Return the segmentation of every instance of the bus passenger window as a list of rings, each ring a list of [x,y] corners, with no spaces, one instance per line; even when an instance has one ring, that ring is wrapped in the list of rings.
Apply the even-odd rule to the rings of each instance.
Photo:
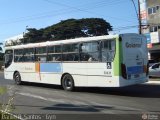
[[[115,40],[104,40],[106,41],[102,41],[102,54],[101,52],[102,58],[102,62],[111,61],[113,61],[115,54],[115,46],[116,48]]]
[[[48,61],[61,61],[61,54],[48,54]]]
[[[81,53],[80,55],[81,61],[88,61],[89,57],[89,55],[87,54]]]
[[[62,55],[63,61],[79,61],[79,43],[75,43],[71,44],[64,44],[63,47],[63,52],[62,50],[63,54]]]
[[[55,46],[49,46],[48,48],[48,52],[47,61],[52,62],[57,61],[61,61],[62,60],[61,49],[61,45],[57,45]]]
[[[86,61],[90,62],[95,61],[100,61],[100,57],[98,56],[100,56],[99,51],[99,42],[98,42],[92,41],[94,42],[90,42],[82,43],[80,49],[80,58],[81,56],[80,60],[82,61]]]
[[[36,47],[36,52],[35,57],[36,55],[36,61],[45,62],[46,62],[47,54],[46,47],[38,47],[37,49]]]
[[[35,52],[35,49],[33,48],[28,48],[24,49],[24,62],[34,62],[35,60],[35,54],[34,56]]]
[[[41,62],[46,62],[46,57],[38,57],[38,61]]]
[[[15,49],[14,52],[14,62],[23,62],[23,49]]]

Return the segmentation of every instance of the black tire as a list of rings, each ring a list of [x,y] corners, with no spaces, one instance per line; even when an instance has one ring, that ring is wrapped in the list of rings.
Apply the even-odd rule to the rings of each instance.
[[[15,84],[20,85],[22,84],[21,77],[19,73],[20,72],[16,72],[14,75],[14,78]]]
[[[73,91],[74,89],[74,81],[71,75],[67,74],[63,76],[62,81],[62,86],[64,90],[69,91]]]

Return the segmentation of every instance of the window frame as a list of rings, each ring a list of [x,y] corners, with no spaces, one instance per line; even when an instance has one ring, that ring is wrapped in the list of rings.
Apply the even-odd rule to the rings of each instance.
[[[157,32],[159,30],[159,26],[150,26],[149,29],[150,32]]]
[[[14,50],[13,49],[9,49],[5,51],[5,56],[4,54],[5,58],[4,64],[5,68],[7,68],[11,65],[14,60]],[[11,59],[9,58],[6,62],[6,55],[8,55],[10,57],[11,55]],[[11,51],[11,53],[7,54],[6,52],[7,51]]]
[[[14,61],[15,63],[24,62],[24,48],[20,48],[18,49],[14,49]],[[19,54],[16,54],[16,51],[21,51],[23,53]],[[18,60],[15,60],[15,57],[19,56],[17,57],[21,56],[22,57],[18,58]],[[23,60],[20,61],[21,58]]]
[[[74,42],[63,44],[52,45],[44,46],[33,47],[25,48],[14,49],[14,62],[65,62],[87,62],[87,63],[91,62],[98,63],[103,62],[101,63],[108,62],[113,62],[115,57],[116,51],[116,38],[113,38],[109,39],[93,40],[81,42]],[[104,41],[114,41],[114,50],[109,50],[108,53],[110,52],[114,52],[111,61],[107,61],[107,60],[104,61],[102,57],[103,51],[102,45]],[[65,55],[71,55],[73,56],[73,60],[65,60]],[[33,58],[33,60],[28,60],[30,61],[25,60],[26,55],[27,56],[32,56]],[[22,60],[20,61],[15,61],[15,57],[17,56],[21,56]],[[72,45],[69,51],[65,50],[64,47],[68,45]],[[30,50],[28,49],[32,49],[31,52],[33,49],[33,52],[29,54],[26,54],[25,50]],[[86,60],[83,60],[82,57],[85,53],[87,57]],[[86,47],[86,48],[83,49],[87,51],[83,51],[82,47],[83,45],[83,43]],[[22,51],[21,54],[16,54],[16,50],[18,51]],[[55,60],[57,56],[60,56],[60,60]],[[108,44],[108,49],[112,47],[110,46],[112,43]],[[94,58],[90,61],[89,60],[90,57]],[[38,58],[41,58],[41,60],[38,60]],[[53,60],[50,59],[53,57]],[[113,53],[109,54],[112,55],[112,54]],[[95,45],[93,44],[96,43]],[[87,45],[84,44],[89,44]],[[68,58],[70,58],[69,56]],[[88,49],[87,47],[88,46]],[[53,47],[55,48],[52,48]],[[43,50],[40,50],[41,49]],[[55,56],[55,59],[54,58]]]
[[[62,44],[62,60],[63,62],[80,62],[80,50],[79,49],[80,47],[79,46],[80,46],[80,42],[72,42],[72,43],[66,43],[66,44]],[[65,45],[77,45],[78,48],[77,48],[77,52],[75,48],[74,51],[67,51],[65,52],[65,51],[63,51],[64,49],[63,49]],[[77,56],[79,58],[76,60],[73,59],[73,60],[64,60],[64,55],[71,55],[71,54],[76,54],[74,55],[75,58]],[[72,47],[74,47],[72,46]],[[72,48],[73,49],[73,48]],[[77,55],[76,55],[77,54]]]
[[[156,14],[157,12],[160,8],[160,6],[158,5],[157,5],[153,7],[149,7],[148,10],[148,15]]]
[[[35,62],[47,62],[47,46],[38,46],[40,47],[35,47]],[[37,55],[37,49],[39,49],[40,48],[45,48],[45,52],[43,53],[39,53],[39,51]],[[41,60],[41,58],[45,58],[45,60]],[[40,56],[45,56],[43,57],[38,57]],[[39,58],[40,58],[40,59],[39,60]]]
[[[116,52],[116,38],[111,38],[113,39],[105,39],[101,41],[101,58],[102,60],[101,61],[104,62],[113,62],[115,58]],[[113,51],[114,53],[113,57],[112,55],[112,60],[105,60],[103,61],[102,54],[103,54],[102,51],[103,53],[102,48],[103,48],[102,43],[105,41],[109,41],[107,42],[111,41],[112,42],[113,40],[115,47],[114,45],[114,50],[107,50],[110,52],[112,52]],[[110,46],[111,48],[113,47],[111,46]],[[112,44],[112,43],[111,42],[111,44]],[[108,46],[109,46],[109,45],[108,44]],[[110,53],[110,55],[111,55],[111,54]]]
[[[93,41],[92,40],[90,41],[81,42],[79,46],[79,55],[80,59],[79,57],[80,61],[81,62],[94,63],[100,63],[101,62],[100,53],[101,55],[100,51],[101,53],[100,46],[101,40]],[[97,43],[98,43],[98,47],[97,45],[98,49],[97,51],[86,51],[88,52],[82,51],[81,46],[82,48],[82,44],[89,43],[94,43],[92,42]],[[81,55],[85,54],[92,55],[87,53],[96,53],[94,52],[98,52],[98,60],[93,60],[89,58],[91,58],[96,59],[90,56],[85,60],[83,62],[82,57]]]
[[[35,53],[35,48],[24,48],[23,51],[23,62],[35,62],[36,58]],[[25,57],[28,57],[26,56],[33,56],[33,58],[31,61],[26,61]],[[33,50],[32,54],[25,54],[29,51],[25,52],[25,50],[29,50],[29,49],[33,49]],[[30,52],[31,52],[32,51],[30,51]],[[32,57],[31,57],[31,58],[32,58]]]
[[[62,45],[49,45],[51,46],[47,46],[47,62],[62,62]],[[49,60],[49,55],[60,55],[60,60]],[[56,48],[54,47],[58,47],[56,46],[60,46],[60,51],[58,52],[56,52]],[[49,48],[53,47],[55,48],[53,49],[55,50],[51,52],[50,53]]]

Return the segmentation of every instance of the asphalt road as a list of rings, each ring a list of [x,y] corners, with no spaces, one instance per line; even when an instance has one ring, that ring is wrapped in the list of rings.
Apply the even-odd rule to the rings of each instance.
[[[67,92],[63,90],[60,86],[41,84],[26,83],[20,86],[14,85],[14,81],[8,80],[4,80],[3,73],[0,73],[0,86],[7,86],[8,90],[8,93],[0,96],[0,103],[7,103],[9,96],[15,95],[14,102],[13,100],[14,107],[11,113],[18,115],[21,117],[26,119],[39,117],[39,119],[51,119],[62,120],[60,119],[69,120],[79,120],[83,119],[83,120],[87,119],[98,120],[108,119],[117,120],[123,120],[127,119],[132,120],[142,120],[142,115],[146,114],[148,118],[160,119],[160,83],[148,83],[131,86],[127,87],[119,88],[77,88],[75,92]],[[38,116],[32,116],[36,114]]]

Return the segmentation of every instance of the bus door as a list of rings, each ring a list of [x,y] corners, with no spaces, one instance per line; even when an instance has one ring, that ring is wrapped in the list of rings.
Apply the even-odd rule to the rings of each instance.
[[[6,50],[5,53],[5,68],[7,68],[11,65],[13,58],[13,50]]]
[[[5,61],[4,65],[5,63],[4,75],[5,79],[13,79],[13,75],[12,74],[8,74],[11,73],[7,71],[13,71],[11,66],[13,59],[13,50],[6,50],[5,53]]]

